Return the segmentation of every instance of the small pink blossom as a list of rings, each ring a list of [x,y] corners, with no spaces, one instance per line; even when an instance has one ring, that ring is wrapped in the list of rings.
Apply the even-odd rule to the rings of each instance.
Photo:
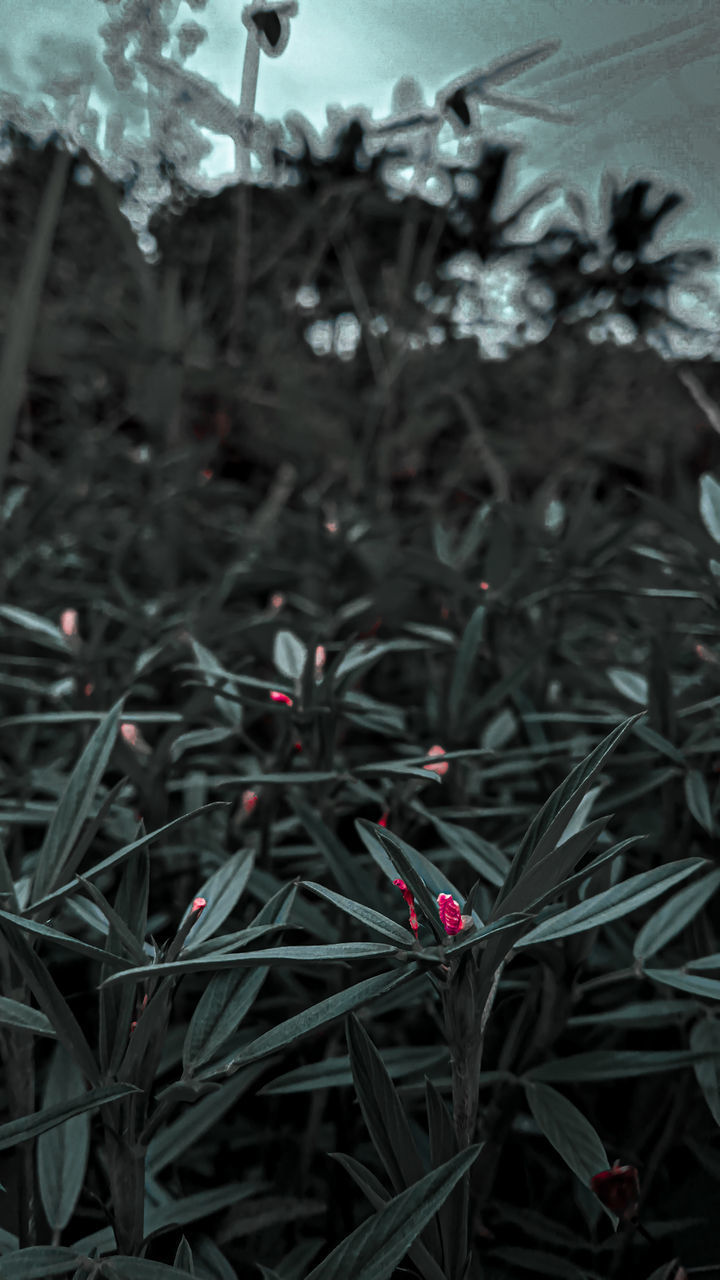
[[[405,883],[402,879],[395,879],[392,883],[400,889],[409,909],[409,920],[410,926],[417,938],[419,928],[415,908],[414,899],[412,894]]]
[[[296,752],[302,752],[303,748],[301,740],[296,740],[293,745]]]
[[[245,790],[242,794],[241,799],[242,807],[245,813],[248,814],[252,813],[258,802],[258,798],[257,794],[251,790]]]
[[[463,918],[459,905],[450,894],[441,894],[437,898],[440,918],[447,934],[453,935],[459,933],[463,928]]]
[[[434,764],[427,764],[422,767],[427,771],[431,771],[441,776],[447,773],[450,765],[446,762]],[[428,756],[434,757],[446,754],[444,749],[441,745],[437,744],[430,747],[427,752]]]
[[[315,650],[314,667],[315,665],[315,674],[319,675],[322,671],[324,667],[326,659],[326,651],[324,645],[318,645]]]
[[[481,590],[485,591],[489,589],[489,583],[486,581],[481,581],[479,584]]]
[[[87,698],[92,695],[94,688],[93,682],[87,682],[84,687],[84,694]]]
[[[280,609],[284,603],[284,596],[278,592],[272,594],[270,601],[270,605],[276,611]]]
[[[324,526],[327,531],[332,534],[337,533],[339,527],[337,521],[333,520],[326,521]]]
[[[120,731],[121,735],[130,745],[135,746],[138,740],[138,730],[136,726],[128,722],[121,723]]]
[[[293,706],[293,699],[284,693],[277,691],[271,691],[270,696],[271,700],[290,706]]]
[[[72,608],[68,608],[62,612],[60,620],[61,629],[64,635],[69,637],[78,635],[78,614],[76,610]]]
[[[138,1013],[138,1020],[143,1010],[147,1007],[148,1000],[148,995],[146,994],[143,999],[139,1008]],[[137,1025],[137,1019],[131,1023],[130,1031],[132,1033],[135,1029]]]
[[[206,908],[207,904],[206,900],[203,897],[199,896],[193,900],[192,905],[192,913],[200,912]]]
[[[387,827],[388,823],[389,811],[385,810],[379,820],[378,825],[383,827]]]

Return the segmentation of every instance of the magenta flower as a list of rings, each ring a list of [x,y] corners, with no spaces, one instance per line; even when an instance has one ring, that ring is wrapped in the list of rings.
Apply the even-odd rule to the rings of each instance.
[[[461,931],[467,918],[462,916],[459,905],[450,894],[441,894],[437,898],[440,918],[447,934],[454,935]]]
[[[271,700],[283,703],[289,706],[293,706],[293,699],[284,693],[277,691],[271,691],[270,696]]]

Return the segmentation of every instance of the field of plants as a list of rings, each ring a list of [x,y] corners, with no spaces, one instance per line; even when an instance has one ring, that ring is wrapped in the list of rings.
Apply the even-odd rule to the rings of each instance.
[[[206,1280],[513,1280],[546,1275],[576,1280],[674,1280],[720,1272],[716,1200],[720,1168],[720,863],[720,455],[712,422],[718,374],[711,361],[669,365],[648,348],[632,288],[637,341],[625,348],[588,341],[579,319],[596,284],[544,243],[549,336],[500,360],[485,360],[452,311],[465,287],[442,272],[464,235],[483,262],[512,254],[489,215],[500,186],[497,152],[479,161],[474,207],[438,209],[381,194],[375,169],[347,173],[319,164],[280,190],[240,188],[204,201],[178,189],[176,209],[155,222],[159,261],[143,259],[104,175],[61,149],[35,150],[16,137],[14,162],[0,170],[0,390],[0,1059],[0,1278],[154,1280],[196,1276]],[[351,313],[361,333],[352,351],[342,348]]]

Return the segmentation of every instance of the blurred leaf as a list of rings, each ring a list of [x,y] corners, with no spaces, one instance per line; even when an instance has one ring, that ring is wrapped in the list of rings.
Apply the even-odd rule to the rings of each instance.
[[[0,920],[5,922],[27,933],[42,937],[60,947],[81,955],[100,963],[112,965],[126,965],[126,959],[74,937],[54,928],[41,924],[29,918],[21,916],[16,916],[4,911],[0,911]]]
[[[482,1143],[467,1148],[396,1197],[354,1231],[308,1274],[305,1280],[390,1280],[395,1268],[458,1182],[470,1168],[480,1151]]]
[[[47,1277],[67,1274],[79,1267],[81,1260],[76,1249],[59,1246],[30,1246],[14,1252],[4,1254],[1,1261],[2,1269],[2,1280],[43,1280]]]
[[[695,882],[671,897],[661,908],[652,915],[637,934],[633,948],[633,956],[637,959],[644,961],[653,956],[686,927],[696,916],[713,895],[720,884],[720,869],[717,869],[700,881]]]
[[[33,882],[31,899],[35,904],[54,888],[64,867],[71,859],[74,847],[84,822],[88,817],[94,801],[95,792],[104,772],[117,739],[125,694],[114,705],[90,738],[69,778],[54,813],[38,856]]]
[[[226,1052],[222,1062],[210,1064],[201,1075],[199,1079],[208,1079],[219,1074],[226,1074],[242,1066],[290,1046],[305,1035],[364,1005],[410,981],[417,972],[417,966],[412,964],[399,971],[393,970],[365,980],[321,1001],[300,1013],[282,1022],[253,1041],[240,1045],[230,1053]]]
[[[700,494],[699,509],[702,520],[707,530],[716,543],[720,543],[720,485],[711,473],[704,473],[700,478],[699,484]]]
[[[223,1084],[205,1086],[213,1091],[185,1108],[179,1116],[157,1132],[151,1139],[147,1151],[147,1164],[153,1175],[157,1175],[169,1164],[193,1148],[195,1143],[219,1124],[225,1114],[267,1068],[267,1063],[257,1062],[238,1072]]]
[[[5,1150],[40,1135],[72,1118],[138,1091],[136,1087],[130,1084],[114,1083],[87,1091],[78,1097],[61,1101],[29,1115],[0,1126],[0,1150]]]
[[[471,674],[483,636],[486,610],[484,605],[478,605],[466,625],[458,650],[451,678],[448,699],[449,736],[454,738],[456,729],[459,723],[461,707],[466,703],[467,690]]]
[[[327,825],[317,811],[294,788],[290,788],[287,797],[290,805],[319,849],[330,872],[344,896],[352,900],[362,899],[365,895],[363,878],[355,858],[351,855],[337,835]]]
[[[228,674],[212,653],[193,638],[191,638],[191,643],[198,666],[207,684],[212,688],[218,677]],[[223,720],[232,728],[241,728],[243,721],[243,711],[240,702],[216,694],[213,699],[216,708]],[[220,686],[221,693],[232,693],[232,684],[229,680]]]
[[[30,632],[39,644],[43,644],[55,651],[60,651],[67,657],[73,654],[73,647],[70,637],[65,636],[60,627],[49,622],[41,616],[17,607],[6,605],[0,605],[0,618],[5,618],[10,621]]]
[[[291,631],[281,630],[276,633],[273,649],[273,661],[278,671],[287,678],[293,680],[298,680],[302,677],[307,657],[307,648]]]
[[[468,1220],[470,1185],[467,1176],[459,1182],[437,1214],[442,1246],[442,1256],[446,1273],[451,1280],[459,1279],[463,1274],[468,1247]],[[429,1132],[430,1162],[432,1168],[437,1168],[455,1155],[459,1149],[452,1117],[436,1086],[426,1077],[425,1090]]]
[[[495,1247],[492,1251],[492,1256],[538,1275],[549,1275],[558,1280],[587,1280],[588,1273],[585,1269],[581,1269],[563,1257],[535,1249],[512,1246]]]
[[[513,944],[516,949],[580,932],[622,917],[648,902],[704,865],[706,859],[693,858],[670,863],[639,874],[560,913],[541,923]]]
[[[619,668],[612,668],[607,671],[608,677],[616,689],[631,701],[647,707],[649,699],[649,691],[648,682],[645,676],[633,671]]]
[[[576,1054],[554,1061],[547,1061],[522,1073],[524,1080],[562,1082],[621,1079],[660,1073],[692,1065],[697,1061],[695,1051],[682,1049],[664,1051],[600,1050]]]
[[[191,731],[181,735],[175,739],[170,747],[169,758],[171,763],[176,763],[186,751],[205,746],[213,746],[218,743],[232,740],[236,733],[233,728],[218,727]]]
[[[184,1270],[195,1276],[195,1270],[193,1262],[193,1255],[188,1240],[183,1234],[177,1248],[173,1262],[173,1268],[177,1270]]]
[[[610,1167],[604,1146],[593,1127],[577,1108],[562,1095],[547,1085],[532,1082],[525,1084],[526,1097],[533,1117],[544,1135],[585,1187],[589,1186],[591,1178],[597,1173]],[[610,1210],[606,1210],[615,1225],[617,1218]]]
[[[710,836],[714,834],[714,823],[711,803],[705,779],[699,771],[692,769],[685,774],[684,785],[686,802],[691,813],[696,820]]]
[[[103,1280],[195,1280],[195,1273],[183,1270],[173,1265],[143,1258],[115,1255],[111,1258],[103,1261],[101,1273]]]
[[[324,1089],[352,1085],[353,1079],[348,1054],[333,1058],[325,1058],[317,1062],[307,1063],[275,1078],[259,1090],[259,1094],[268,1095],[310,1092],[316,1089]],[[437,1066],[447,1064],[448,1052],[445,1047],[407,1045],[396,1048],[383,1049],[383,1062],[390,1079],[396,1079],[409,1075],[415,1075]]]
[[[712,1054],[712,1058],[696,1062],[694,1068],[696,1077],[716,1124],[720,1126],[720,1022],[714,1017],[706,1017],[695,1023],[690,1032],[690,1044],[693,1052]]]
[[[36,1149],[38,1185],[45,1215],[49,1225],[54,1230],[63,1230],[68,1224],[73,1214],[84,1183],[90,1144],[90,1114],[86,1109],[60,1124],[46,1130],[39,1136]],[[62,1046],[58,1044],[51,1060],[45,1088],[43,1109],[46,1113],[54,1107],[72,1104],[83,1094],[84,1076]]]

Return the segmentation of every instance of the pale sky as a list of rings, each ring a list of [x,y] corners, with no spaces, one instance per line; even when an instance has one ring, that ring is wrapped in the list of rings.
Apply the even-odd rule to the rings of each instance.
[[[573,113],[573,124],[548,123],[480,105],[481,127],[492,139],[520,141],[524,151],[516,167],[513,201],[541,179],[552,177],[581,189],[596,204],[600,172],[605,166],[625,182],[642,176],[687,195],[688,203],[668,224],[658,252],[698,239],[720,250],[717,180],[720,169],[720,0],[298,0],[298,15],[291,20],[289,46],[278,59],[260,55],[256,109],[264,119],[283,119],[288,111],[300,111],[320,132],[326,126],[328,106],[365,106],[377,120],[389,114],[393,87],[401,76],[415,76],[430,107],[438,90],[454,78],[543,39],[559,39],[563,46],[550,58],[499,87],[509,96],[532,99]],[[41,96],[40,87],[73,72],[91,92],[87,106],[99,112],[98,144],[108,150],[104,124],[109,108],[126,116],[129,134],[144,128],[130,94],[118,93],[102,57],[104,47],[97,28],[122,11],[141,8],[140,0],[33,0],[33,4],[0,0],[0,17],[6,37],[0,57],[0,115],[43,104],[54,110],[53,98]],[[184,65],[238,104],[246,33],[238,0],[165,0],[173,34],[183,23],[196,22],[208,35]],[[201,170],[211,178],[231,173],[235,157],[230,138],[214,135],[214,148]]]

